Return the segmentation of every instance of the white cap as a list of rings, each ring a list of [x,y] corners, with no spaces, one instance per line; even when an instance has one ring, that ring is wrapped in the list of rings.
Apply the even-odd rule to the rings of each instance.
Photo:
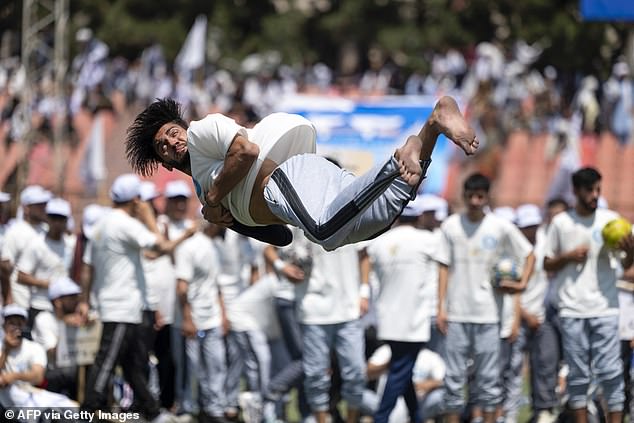
[[[2,312],[3,317],[6,318],[12,316],[20,316],[24,318],[24,319],[28,319],[28,314],[26,309],[14,303],[6,305],[3,309]]]
[[[154,183],[149,181],[142,181],[140,188],[140,195],[142,201],[150,201],[160,196],[160,193]]]
[[[431,211],[435,212],[435,219],[439,221],[443,221],[447,217],[448,213],[448,205],[447,201],[443,198],[439,196],[432,194],[423,194],[418,197],[422,202],[423,212],[427,212]]]
[[[494,208],[493,213],[497,216],[512,223],[515,223],[517,218],[515,210],[511,207],[507,206],[501,206],[501,207]]]
[[[0,191],[0,203],[6,202],[10,201],[11,197],[10,194],[3,192]]]
[[[71,207],[69,202],[63,199],[59,198],[53,198],[47,203],[46,208],[46,214],[51,215],[56,215],[63,216],[67,218],[71,217]]]
[[[66,276],[60,276],[62,277],[55,278],[51,280],[48,290],[48,295],[51,300],[53,300],[64,296],[80,294],[81,293],[81,289],[73,280]]]
[[[87,28],[83,27],[85,28],[80,28],[76,33],[75,39],[79,42],[86,42],[90,40],[93,36],[93,31],[89,28]]]
[[[417,196],[416,198],[408,203],[402,211],[401,216],[406,217],[416,217],[420,216],[423,212],[421,197],[423,196]]]
[[[542,217],[541,212],[539,207],[533,204],[523,204],[517,208],[516,212],[517,220],[517,225],[519,228],[523,228],[540,225],[542,222]]]
[[[626,62],[620,61],[613,66],[613,74],[616,76],[627,76],[629,73],[629,67]]]
[[[92,238],[94,227],[101,217],[107,212],[108,208],[97,204],[90,204],[84,208],[82,220],[82,230],[85,236],[90,239]]]
[[[192,193],[189,185],[185,182],[181,180],[174,180],[176,181],[171,181],[166,184],[164,192],[165,197],[167,198],[184,197],[189,198]]]
[[[113,183],[110,192],[110,196],[113,201],[117,203],[124,203],[132,200],[140,196],[140,192],[141,182],[138,176],[134,174],[124,174],[117,177]]]
[[[20,197],[21,205],[26,206],[37,204],[45,204],[52,198],[52,194],[39,185],[30,185],[25,188],[21,193]]]

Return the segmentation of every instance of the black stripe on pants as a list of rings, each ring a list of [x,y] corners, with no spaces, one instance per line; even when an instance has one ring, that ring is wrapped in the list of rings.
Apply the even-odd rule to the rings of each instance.
[[[107,403],[109,395],[110,380],[116,364],[120,364],[123,370],[125,380],[130,384],[134,392],[135,408],[149,419],[156,417],[160,412],[158,403],[153,398],[148,388],[147,369],[148,356],[138,324],[105,322],[103,326],[99,350],[91,370],[86,387],[87,391],[83,407],[88,410],[107,409]]]

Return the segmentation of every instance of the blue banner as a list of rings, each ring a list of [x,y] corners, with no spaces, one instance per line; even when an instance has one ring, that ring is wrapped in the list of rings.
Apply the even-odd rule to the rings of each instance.
[[[397,147],[403,144],[409,135],[417,134],[432,111],[436,99],[425,97],[389,96],[374,100],[362,100],[358,101],[335,97],[307,96],[299,95],[286,98],[277,106],[278,110],[302,115],[311,121],[317,129],[318,153],[326,155],[334,151],[343,151],[354,155],[360,162],[365,152],[371,159],[373,164],[385,161]],[[447,164],[454,149],[442,136],[438,141],[432,157],[433,161],[422,188],[425,192],[442,193],[445,187]]]
[[[582,16],[584,20],[606,21],[634,21],[634,0],[580,0],[580,7]]]

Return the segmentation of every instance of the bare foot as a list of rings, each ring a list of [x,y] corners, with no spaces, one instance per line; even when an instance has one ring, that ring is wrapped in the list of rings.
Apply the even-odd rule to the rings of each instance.
[[[430,120],[438,132],[443,134],[458,146],[468,155],[473,155],[480,144],[476,137],[474,131],[462,115],[455,100],[448,96],[444,96],[437,103],[431,115]]]
[[[422,169],[419,161],[422,148],[422,140],[417,136],[410,136],[404,145],[396,150],[394,157],[398,161],[401,178],[410,186],[416,186],[420,181],[422,173]]]

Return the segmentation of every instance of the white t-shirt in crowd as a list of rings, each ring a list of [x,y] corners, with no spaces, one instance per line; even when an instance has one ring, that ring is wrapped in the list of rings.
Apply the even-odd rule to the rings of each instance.
[[[231,308],[227,310],[228,317],[232,330],[237,332],[256,331],[261,331],[266,334],[269,339],[274,339],[279,337],[280,332],[275,309],[273,303],[273,299],[278,281],[276,276],[272,274],[267,274],[243,291],[234,301]]]
[[[197,329],[206,330],[219,327],[221,323],[221,312],[218,295],[219,294],[217,280],[219,273],[219,263],[217,251],[209,237],[199,232],[183,242],[177,252],[177,258],[176,275],[177,279],[183,280],[188,283],[187,296],[191,309],[193,322]]]
[[[264,160],[269,159],[279,164],[291,157],[298,154],[315,152],[316,131],[312,124],[302,116],[283,113],[275,113],[266,117],[251,129],[247,129],[237,124],[232,118],[219,114],[211,114],[201,120],[191,122],[188,131],[188,149],[190,157],[192,174],[199,199],[205,205],[205,195],[222,169],[225,157],[236,135],[240,134],[260,147],[259,155],[247,174],[222,201],[223,205],[230,210],[234,218],[245,225],[256,226],[249,212],[251,195],[256,176]]]
[[[634,339],[634,283],[622,280],[617,281],[619,305],[619,338],[623,341],[630,341]]]
[[[53,313],[49,311],[40,311],[35,318],[32,331],[33,341],[39,344],[47,351],[57,347],[59,339],[59,325],[60,323]]]
[[[249,286],[252,266],[256,266],[256,261],[254,251],[251,244],[247,238],[231,230],[226,230],[223,237],[217,237],[213,238],[213,242],[217,249],[220,262],[220,273],[218,281],[225,305],[228,311],[236,297]]]
[[[547,273],[544,269],[543,264],[545,254],[546,240],[546,232],[547,228],[544,226],[540,226],[537,231],[534,252],[536,260],[533,273],[528,282],[526,289],[521,295],[521,307],[527,312],[537,317],[540,322],[543,322],[545,318],[545,306],[546,296],[548,291],[549,281]]]
[[[146,303],[146,289],[145,277],[141,261],[141,249],[150,248],[157,243],[157,236],[148,230],[140,221],[130,216],[122,210],[115,209],[100,220],[95,230],[93,237],[84,257],[84,262],[92,266],[94,275],[93,289],[101,322],[136,323],[142,323],[142,311]]]
[[[172,256],[174,261],[171,271],[171,275],[174,279],[165,278],[157,286],[156,292],[160,292],[160,297],[157,304],[155,299],[151,300],[156,304],[157,309],[160,311],[167,323],[171,322],[174,327],[181,327],[182,313],[179,301],[176,295],[176,284],[175,267],[177,264],[176,257],[181,244],[175,248]],[[159,228],[167,239],[172,240],[179,238],[193,223],[190,219],[176,220],[171,220],[167,215],[158,215],[157,222]]]
[[[285,261],[297,265],[299,260],[304,264],[308,264],[310,268],[304,268],[303,270],[310,273],[312,258],[312,251],[316,248],[314,243],[305,236],[302,230],[296,227],[288,226],[293,235],[293,240],[288,246],[280,248],[277,251],[280,258]],[[290,281],[282,275],[276,272],[279,280],[277,284],[275,295],[276,298],[284,299],[290,301],[295,301],[295,296],[296,284]],[[311,276],[307,273],[306,277]]]
[[[11,291],[14,303],[26,309],[30,307],[31,290],[30,286],[18,283],[17,280],[17,267],[15,267],[19,261],[22,255],[35,241],[44,237],[45,231],[39,226],[34,226],[23,220],[17,220],[10,226],[5,235],[0,256],[1,261],[8,260],[15,266],[10,278]]]
[[[7,357],[5,366],[1,373],[25,372],[29,370],[35,365],[39,365],[46,368],[47,362],[46,352],[41,345],[27,339],[22,339],[21,345],[17,348],[10,351]],[[5,407],[24,404],[24,391],[28,392],[34,387],[26,381],[17,381],[7,387],[0,389],[0,402]]]
[[[296,301],[298,305],[298,317],[300,322],[304,324],[332,324],[341,323],[358,319],[360,315],[360,293],[359,244],[345,246],[333,251],[328,252],[320,248],[313,248],[313,265],[311,275],[308,280],[297,285],[296,294]]]
[[[601,232],[606,223],[619,216],[614,212],[606,209],[597,209],[594,214],[587,216],[579,216],[574,210],[561,213],[554,217],[548,231],[545,256],[554,257],[584,245],[590,248],[585,263],[569,263],[555,274],[555,280],[557,287],[559,312],[562,317],[585,318],[618,315],[617,273],[621,267],[617,252],[604,246]]]
[[[485,324],[499,322],[499,311],[501,297],[493,287],[491,281],[492,271],[495,264],[504,254],[523,260],[532,252],[532,246],[519,230],[511,223],[488,212],[480,222],[471,222],[465,214],[455,214],[446,219],[441,226],[443,237],[437,258],[439,262],[449,267],[449,277],[446,296],[448,321]]]
[[[434,236],[432,232],[420,230],[410,225],[401,225],[395,227],[370,242],[366,249],[379,283],[379,290],[376,302],[378,316],[378,338],[384,340],[411,342],[426,342],[430,336],[430,315],[427,285],[431,274],[433,277],[433,267],[436,263],[433,258],[435,253]]]
[[[438,305],[438,261],[432,261],[428,269],[428,274],[426,274],[426,282],[424,288],[425,293],[424,293],[430,316],[435,317],[437,313]],[[443,235],[439,227],[432,231],[424,230],[425,232],[429,232],[431,235],[428,242],[431,249],[435,252],[439,250]]]
[[[72,259],[74,245],[73,238],[69,238],[68,244],[64,237],[58,241],[47,238],[34,240],[21,256],[16,265],[18,270],[31,275],[38,279],[50,281],[57,276],[68,276]],[[52,310],[52,305],[48,296],[48,288],[31,286],[31,293],[30,306],[38,310]]]

